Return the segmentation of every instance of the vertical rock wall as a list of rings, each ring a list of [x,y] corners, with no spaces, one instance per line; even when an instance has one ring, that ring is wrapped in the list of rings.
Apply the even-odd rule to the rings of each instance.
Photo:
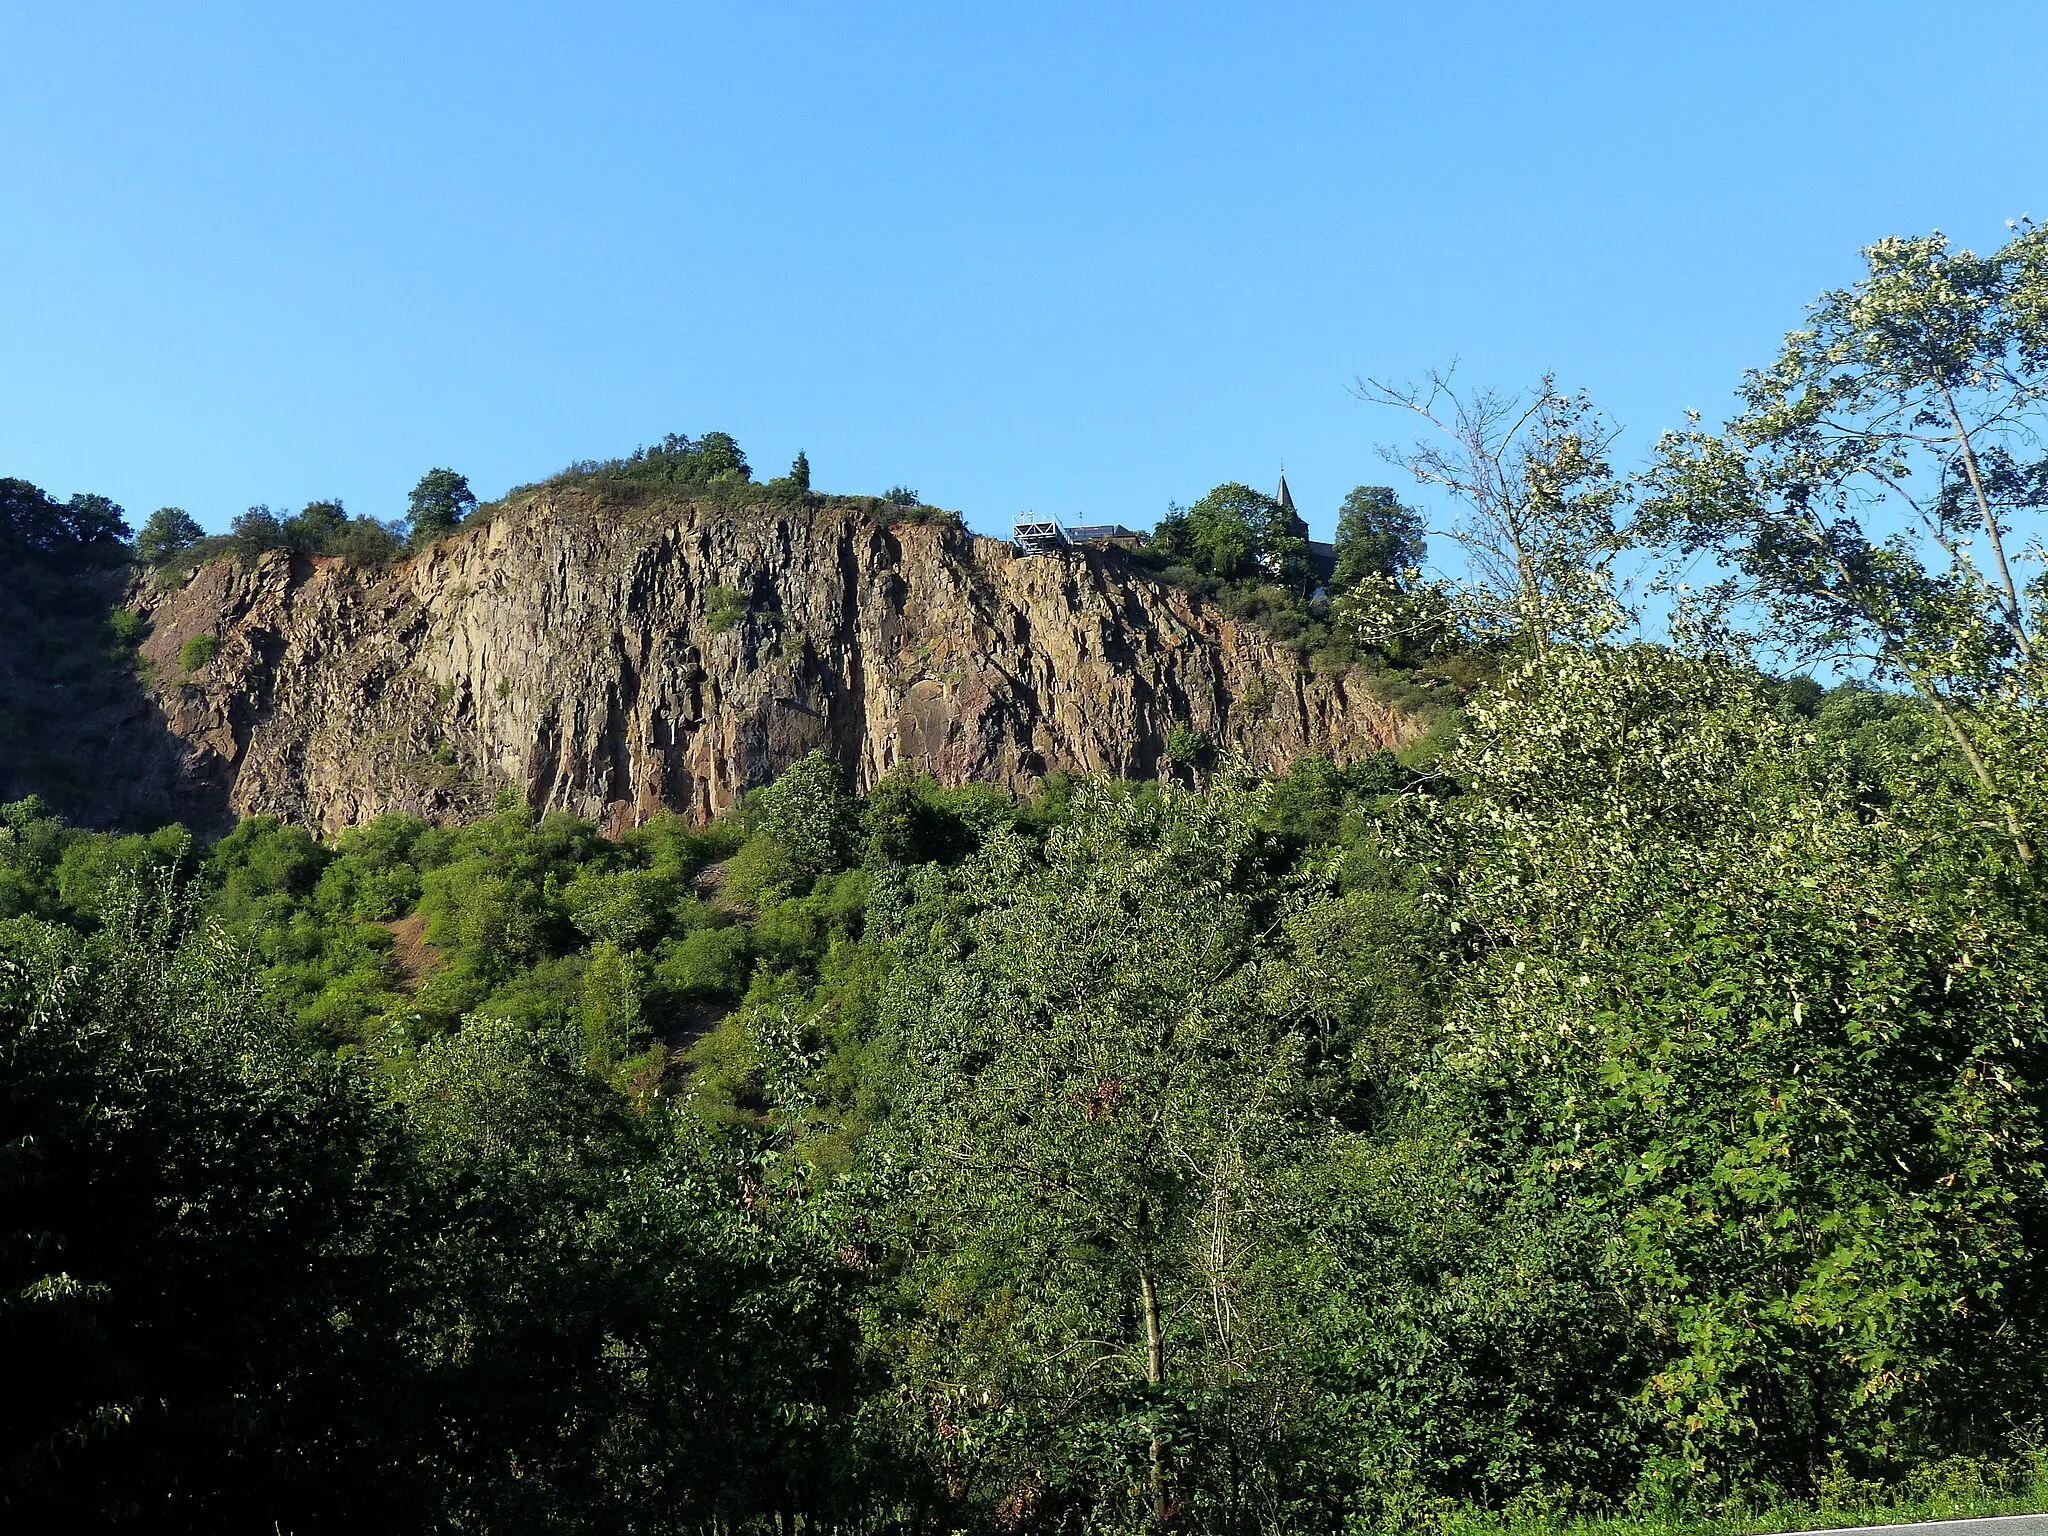
[[[219,560],[176,589],[145,592],[155,701],[189,778],[237,814],[270,813],[333,831],[390,809],[443,820],[478,812],[510,785],[540,808],[569,810],[619,829],[664,806],[706,819],[816,746],[834,753],[863,788],[901,763],[919,765],[949,784],[983,780],[1023,793],[1052,768],[1141,778],[1161,771],[1167,731],[1184,722],[1227,751],[1276,770],[1307,753],[1346,759],[1406,741],[1416,726],[1347,679],[1309,677],[1272,637],[1103,553],[1027,557],[942,524],[882,525],[859,509],[764,507],[738,511],[671,502],[622,510],[577,490],[538,493],[383,573],[272,551],[250,566]],[[180,672],[178,650],[195,633],[220,637],[215,659],[195,675]]]

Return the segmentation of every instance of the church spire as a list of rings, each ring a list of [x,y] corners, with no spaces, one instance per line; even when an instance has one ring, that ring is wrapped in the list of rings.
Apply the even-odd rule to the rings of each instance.
[[[1295,505],[1288,487],[1283,469],[1280,476],[1276,500],[1280,508],[1291,513],[1295,511]]]

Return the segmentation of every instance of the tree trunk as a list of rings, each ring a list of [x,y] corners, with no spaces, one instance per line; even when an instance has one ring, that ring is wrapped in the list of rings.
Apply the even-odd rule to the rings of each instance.
[[[1972,441],[1951,392],[1944,384],[1941,389],[1961,451],[1964,465],[1996,563],[2006,599],[2008,615],[2020,650],[2030,663],[2038,660],[2026,623],[2026,617],[2005,552],[2001,533],[1983,481]]]
[[[1163,1380],[1163,1338],[1155,1279],[1149,1268],[1141,1268],[1139,1276],[1141,1305],[1146,1335],[1146,1379],[1157,1405]],[[1156,1425],[1150,1444],[1150,1486],[1153,1520],[1158,1529],[1164,1530],[1168,1522],[1164,1446]]]
[[[2013,804],[2005,797],[1990,768],[1971,741],[1946,701],[1928,683],[1922,683],[1916,678],[1917,689],[1929,702],[1950,733],[1982,787],[2002,815],[2008,834],[2022,863],[2033,864],[2036,853]]]

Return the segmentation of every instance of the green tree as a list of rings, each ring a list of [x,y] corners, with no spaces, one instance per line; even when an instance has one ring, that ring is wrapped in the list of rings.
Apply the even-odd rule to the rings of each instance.
[[[292,517],[284,520],[282,526],[285,543],[296,553],[310,555],[326,555],[348,528],[349,518],[340,500],[311,501]]]
[[[1155,528],[1150,542],[1153,550],[1166,559],[1177,562],[1190,561],[1194,552],[1187,510],[1170,502],[1168,509]]]
[[[1245,485],[1232,482],[1216,487],[1186,510],[1187,540],[1193,563],[1205,573],[1228,581],[1259,575],[1267,540],[1282,516],[1277,501]]]
[[[251,507],[231,521],[230,537],[235,554],[244,561],[251,561],[268,549],[288,547],[289,541],[284,522],[266,504]]]
[[[722,480],[745,482],[751,479],[752,471],[737,441],[728,432],[712,431],[704,434],[696,443],[694,451],[701,477],[714,482]]]
[[[970,1462],[956,1470],[1014,1481],[1022,1461],[1076,1480],[1113,1504],[1125,1476],[1116,1441],[1137,1432],[1149,1521],[1164,1526],[1227,1457],[1218,1446],[1176,1448],[1176,1430],[1208,1392],[1233,1393],[1246,1358],[1245,1275],[1266,1226],[1275,1171],[1300,1159],[1315,1122],[1301,1115],[1303,1045],[1262,989],[1258,936],[1272,916],[1271,848],[1256,830],[1257,794],[1085,788],[1042,846],[999,830],[961,874],[956,896],[898,967],[889,997],[905,1054],[901,1130],[916,1176],[911,1185],[937,1330],[958,1340],[932,1361],[963,1447],[1017,1458],[1006,1467]]]
[[[0,530],[10,541],[32,549],[45,550],[57,547],[65,538],[60,507],[41,488],[21,479],[0,478]]]
[[[792,464],[789,477],[795,489],[807,494],[811,488],[811,469],[806,453],[800,450]]]
[[[416,553],[456,528],[475,510],[477,500],[464,476],[448,468],[433,468],[424,474],[409,494],[407,512],[404,520],[406,548]]]
[[[1565,393],[1548,374],[1526,395],[1484,390],[1460,393],[1447,372],[1431,372],[1420,387],[1365,379],[1358,383],[1360,398],[1419,417],[1427,431],[1406,448],[1382,448],[1383,455],[1424,484],[1442,489],[1461,509],[1448,534],[1463,548],[1471,580],[1460,592],[1463,619],[1482,634],[1511,636],[1541,655],[1557,640],[1603,633],[1620,617],[1609,576],[1613,558],[1625,542],[1616,520],[1624,490],[1606,457],[1615,433],[1585,396]]]
[[[181,508],[163,507],[152,513],[136,536],[135,547],[137,558],[147,565],[161,566],[199,541],[205,533],[193,517]]]
[[[102,551],[115,547],[129,536],[123,509],[102,495],[77,493],[61,504],[27,481],[9,478],[0,480],[0,535],[45,554],[80,549]]]
[[[1330,587],[1338,594],[1348,590],[1367,577],[1398,578],[1420,564],[1426,552],[1426,530],[1420,513],[1402,504],[1391,487],[1359,486],[1348,493],[1341,506],[1335,533],[1336,568]]]
[[[1742,410],[1719,435],[1693,429],[1662,439],[1645,528],[1685,563],[1702,552],[1718,557],[1721,577],[1691,599],[1692,612],[1714,632],[1756,623],[1763,643],[1801,659],[1873,667],[1884,680],[1910,686],[1934,712],[2024,862],[2034,858],[2038,797],[2025,762],[2001,761],[1995,747],[2011,703],[2041,696],[2040,534],[2014,542],[2048,502],[2048,454],[2041,445],[2048,393],[2048,231],[2028,229],[1989,257],[1951,248],[1944,236],[1886,239],[1865,250],[1866,276],[1817,300],[1772,365],[1746,379]]]
[[[89,493],[79,493],[67,498],[60,521],[68,537],[78,545],[107,547],[125,541],[129,536],[124,510],[106,497]]]
[[[779,843],[799,873],[815,876],[845,868],[851,861],[851,852],[859,824],[859,806],[847,788],[844,769],[823,749],[813,749],[750,798],[759,829]]]
[[[1420,1081],[1433,1151],[1476,1225],[1502,1235],[1446,1271],[1547,1273],[1555,1322],[1600,1343],[1572,1391],[1607,1418],[1565,1427],[1582,1446],[1610,1442],[1613,1466],[1636,1465],[1649,1487],[1806,1487],[1837,1447],[1866,1465],[1993,1444],[2042,1369],[2035,1306],[2048,1205],[2040,1183],[2041,931],[2027,901],[2012,899],[1948,779],[1912,750],[1899,755],[1889,810],[1852,800],[1834,759],[1730,666],[1644,648],[1552,651],[1477,706],[1471,734],[1450,763],[1465,792],[1424,810],[1434,841],[1410,855],[1444,869],[1447,916],[1473,949],[1458,977],[1437,1065]],[[1623,1451],[1645,1409],[1650,1437]],[[1532,1324],[1500,1317],[1503,1340]]]

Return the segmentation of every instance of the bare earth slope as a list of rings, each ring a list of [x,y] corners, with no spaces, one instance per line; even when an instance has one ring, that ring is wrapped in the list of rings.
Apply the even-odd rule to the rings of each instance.
[[[1259,630],[1099,553],[1018,558],[1007,545],[939,524],[882,525],[858,509],[766,506],[738,511],[672,501],[623,509],[574,490],[535,492],[405,564],[375,573],[273,551],[250,566],[224,560],[200,568],[185,587],[142,592],[157,708],[185,754],[185,776],[229,808],[337,830],[390,809],[443,820],[485,809],[503,787],[619,829],[664,806],[705,819],[816,746],[834,753],[863,788],[900,763],[922,766],[950,785],[978,779],[1022,792],[1055,767],[1142,778],[1161,771],[1166,733],[1182,721],[1257,764],[1277,768],[1311,752],[1347,759],[1409,739],[1416,726],[1355,683],[1303,675],[1290,652]],[[220,636],[216,658],[196,675],[180,674],[179,646],[205,631]],[[739,613],[717,587],[745,596]]]

